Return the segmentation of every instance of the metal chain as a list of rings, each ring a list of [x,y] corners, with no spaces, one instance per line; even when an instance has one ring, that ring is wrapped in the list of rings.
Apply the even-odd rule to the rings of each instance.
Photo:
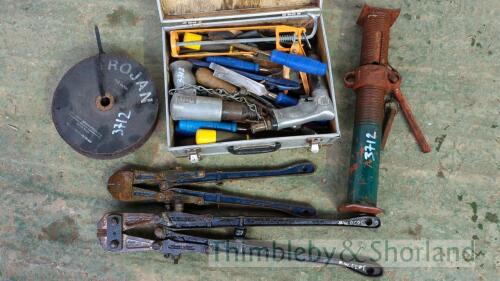
[[[258,108],[256,104],[251,102],[247,99],[248,93],[245,89],[232,94],[223,89],[211,89],[198,85],[185,85],[181,88],[175,89],[170,89],[168,93],[171,95],[186,89],[194,89],[198,92],[206,93],[213,96],[217,96],[224,99],[228,100],[237,101],[235,102],[243,103],[248,107],[250,111],[254,112],[259,120],[263,120],[261,113]]]

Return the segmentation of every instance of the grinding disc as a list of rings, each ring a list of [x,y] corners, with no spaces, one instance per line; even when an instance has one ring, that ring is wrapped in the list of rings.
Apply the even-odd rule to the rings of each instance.
[[[99,159],[108,159],[120,157],[135,150],[147,140],[155,125],[159,108],[159,103],[155,87],[147,71],[138,63],[126,57],[110,54],[100,54],[83,60],[71,68],[60,81],[54,95],[52,103],[52,119],[59,134],[72,148],[86,156]]]

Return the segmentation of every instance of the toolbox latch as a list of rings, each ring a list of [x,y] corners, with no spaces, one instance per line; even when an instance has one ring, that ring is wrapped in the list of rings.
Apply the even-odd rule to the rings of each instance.
[[[191,163],[195,164],[201,161],[200,150],[199,148],[194,148],[196,149],[190,149],[186,150],[186,152],[187,156]]]
[[[189,20],[191,21],[187,21],[183,22],[183,24],[188,26],[189,27],[193,27],[198,26],[202,24],[202,21],[200,20]]]
[[[315,154],[319,152],[320,148],[320,146],[321,138],[312,138],[314,139],[309,139],[308,141],[310,145],[310,151]]]
[[[283,17],[287,17],[301,15],[302,13],[303,12],[294,11],[292,12],[286,12],[282,14]]]

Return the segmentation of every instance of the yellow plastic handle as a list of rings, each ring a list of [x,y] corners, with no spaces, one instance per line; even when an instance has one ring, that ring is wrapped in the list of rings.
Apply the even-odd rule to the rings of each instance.
[[[202,129],[198,129],[196,132],[196,138],[195,136],[196,142],[196,144],[205,144],[216,143],[217,139],[217,132],[216,130]]]
[[[198,41],[202,41],[204,36],[190,32],[186,32],[185,34],[184,32],[183,42],[189,42]],[[190,46],[185,46],[185,48],[186,48],[199,51],[200,49],[201,51],[201,46],[199,45],[192,45]]]

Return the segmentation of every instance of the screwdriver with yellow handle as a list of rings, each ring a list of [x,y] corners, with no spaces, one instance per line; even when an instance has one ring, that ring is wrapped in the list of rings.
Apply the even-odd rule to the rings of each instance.
[[[231,45],[223,44],[198,45],[189,45],[183,46],[184,50],[181,51],[181,53],[187,53],[199,51],[205,51],[209,52],[220,51],[226,51],[231,52],[233,48]],[[199,34],[189,32],[185,32],[187,33],[184,33],[183,42],[186,43],[202,41],[208,39],[207,37]]]

